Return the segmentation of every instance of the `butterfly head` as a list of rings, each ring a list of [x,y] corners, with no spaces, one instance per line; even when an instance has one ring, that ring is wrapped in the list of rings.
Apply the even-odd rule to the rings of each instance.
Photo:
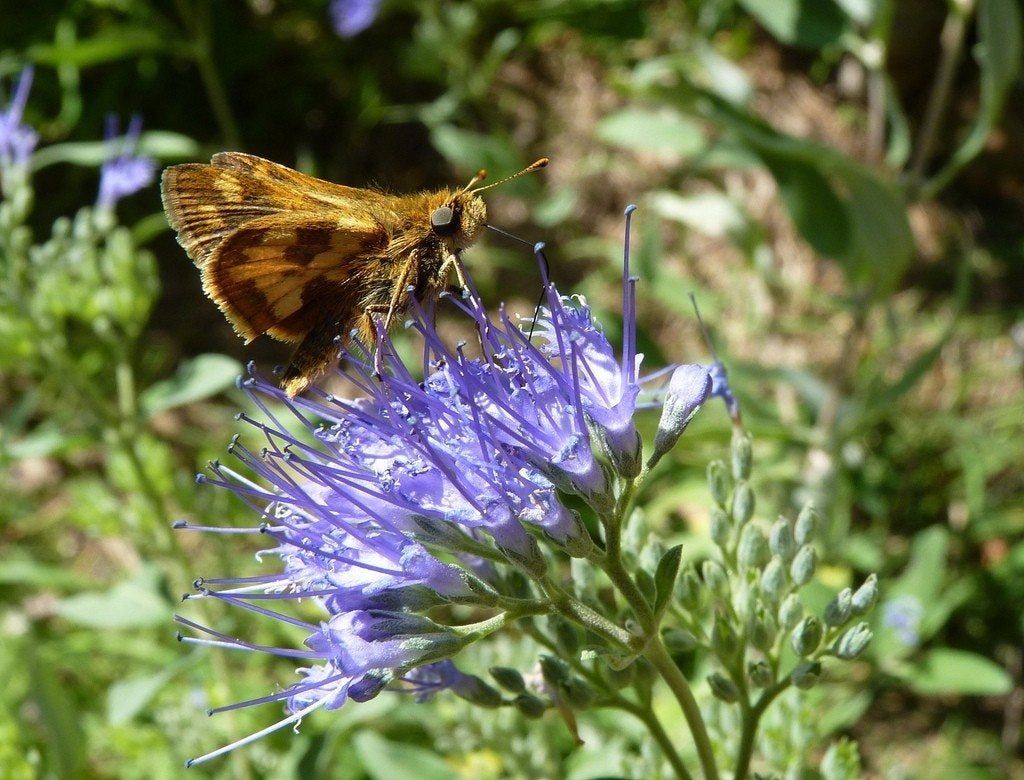
[[[460,192],[448,198],[432,210],[430,217],[431,229],[453,253],[460,251],[473,244],[486,224],[487,213],[485,203],[481,197],[470,192]]]
[[[477,239],[481,230],[486,226],[487,213],[485,203],[477,193],[545,167],[548,163],[548,158],[541,158],[517,173],[489,185],[473,189],[474,185],[486,178],[486,172],[481,169],[462,190],[451,194],[431,210],[430,221],[432,231],[447,244],[450,251],[456,253],[473,244]]]

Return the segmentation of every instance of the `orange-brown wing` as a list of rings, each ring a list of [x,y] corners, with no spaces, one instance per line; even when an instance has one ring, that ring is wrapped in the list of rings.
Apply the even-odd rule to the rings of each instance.
[[[274,214],[249,221],[232,232],[213,250],[203,268],[204,289],[229,320],[238,334],[249,341],[264,333],[286,342],[299,342],[315,325],[329,318],[350,324],[361,310],[366,291],[364,282],[368,261],[386,249],[387,235],[378,222],[355,214],[326,219],[322,213],[293,212]]]
[[[172,228],[176,231],[179,241],[197,266],[207,263],[218,245],[239,228],[252,220],[284,212],[352,211],[372,209],[379,219],[388,215],[380,213],[389,210],[392,197],[372,191],[342,186],[314,178],[261,158],[241,153],[228,152],[215,155],[210,164],[186,164],[169,167],[164,171],[161,182],[163,204]]]

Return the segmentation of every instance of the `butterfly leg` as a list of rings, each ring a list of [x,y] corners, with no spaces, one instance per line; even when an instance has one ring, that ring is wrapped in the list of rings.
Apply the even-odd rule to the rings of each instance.
[[[442,280],[446,278],[449,269],[454,269],[459,286],[464,293],[470,289],[466,275],[460,259],[457,255],[453,254],[448,257],[443,263],[439,271],[438,277]]]
[[[414,252],[410,257],[403,268],[392,290],[388,305],[374,304],[367,305],[364,309],[364,313],[370,320],[371,329],[376,342],[376,330],[373,326],[372,314],[384,313],[383,331],[386,335],[390,329],[396,314],[403,308],[402,304],[403,296],[409,294],[408,288],[414,281],[417,275],[419,266],[418,258]],[[374,355],[374,372],[379,376],[383,374],[383,343],[377,345]]]

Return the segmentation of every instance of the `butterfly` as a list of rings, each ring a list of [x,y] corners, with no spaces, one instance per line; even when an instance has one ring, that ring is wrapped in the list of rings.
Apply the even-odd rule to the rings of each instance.
[[[421,300],[440,294],[453,271],[464,289],[466,282],[459,255],[475,243],[487,224],[487,209],[479,192],[548,165],[545,157],[504,180],[473,189],[487,175],[482,170],[462,189],[446,188],[403,196],[331,183],[247,153],[217,153],[208,164],[182,164],[166,168],[161,178],[162,205],[180,243],[201,273],[204,290],[247,343],[264,334],[297,346],[282,378],[282,387],[290,398],[302,393],[339,358],[338,338],[345,344],[355,333],[366,345],[376,342],[375,316],[381,316],[386,331],[407,307],[410,294]]]

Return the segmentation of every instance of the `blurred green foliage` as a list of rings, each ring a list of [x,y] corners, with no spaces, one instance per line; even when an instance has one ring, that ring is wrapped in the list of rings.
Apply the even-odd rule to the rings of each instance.
[[[172,535],[177,516],[230,526],[246,512],[215,491],[195,489],[190,475],[224,449],[240,399],[230,389],[242,359],[281,360],[272,347],[246,353],[199,290],[197,274],[170,238],[153,188],[120,204],[117,216],[92,209],[104,114],[141,112],[148,128],[139,149],[163,162],[198,159],[225,148],[245,149],[347,184],[375,181],[401,191],[466,178],[480,166],[505,173],[544,153],[554,158],[548,177],[526,178],[495,195],[493,209],[505,227],[548,241],[556,279],[587,294],[605,322],[614,322],[621,206],[634,199],[642,206],[637,250],[647,366],[701,356],[685,290],[697,292],[758,444],[760,513],[769,518],[813,497],[829,519],[816,588],[819,609],[841,588],[875,569],[890,583],[876,612],[869,692],[852,698],[830,685],[809,714],[778,714],[780,731],[799,721],[820,737],[854,733],[866,770],[949,777],[1021,773],[1024,568],[1024,236],[1022,232],[1021,11],[1016,0],[820,0],[434,2],[386,1],[371,28],[350,40],[333,34],[325,1],[40,0],[2,9],[0,77],[35,62],[38,76],[25,117],[43,138],[23,179],[6,178],[0,225],[0,671],[0,774],[12,777],[174,777],[184,758],[267,723],[250,711],[201,722],[197,712],[290,682],[290,669],[262,657],[183,652],[169,627],[174,597],[195,576],[230,571],[240,546]],[[386,697],[305,723],[301,735],[277,734],[209,770],[231,776],[396,777],[415,767],[418,776],[648,776],[643,733],[610,714],[582,723],[586,746],[577,749],[560,722],[467,718],[461,703],[443,698],[430,708]],[[693,509],[706,463],[729,424],[717,408],[697,418],[682,454],[656,478],[647,523],[699,559],[708,550],[707,519]],[[524,257],[494,242],[468,258],[487,299],[514,298],[525,312],[537,291]],[[206,622],[272,643],[284,629],[211,608]],[[839,778],[857,753],[837,742],[823,766]],[[893,626],[891,604],[919,603],[910,629]]]

